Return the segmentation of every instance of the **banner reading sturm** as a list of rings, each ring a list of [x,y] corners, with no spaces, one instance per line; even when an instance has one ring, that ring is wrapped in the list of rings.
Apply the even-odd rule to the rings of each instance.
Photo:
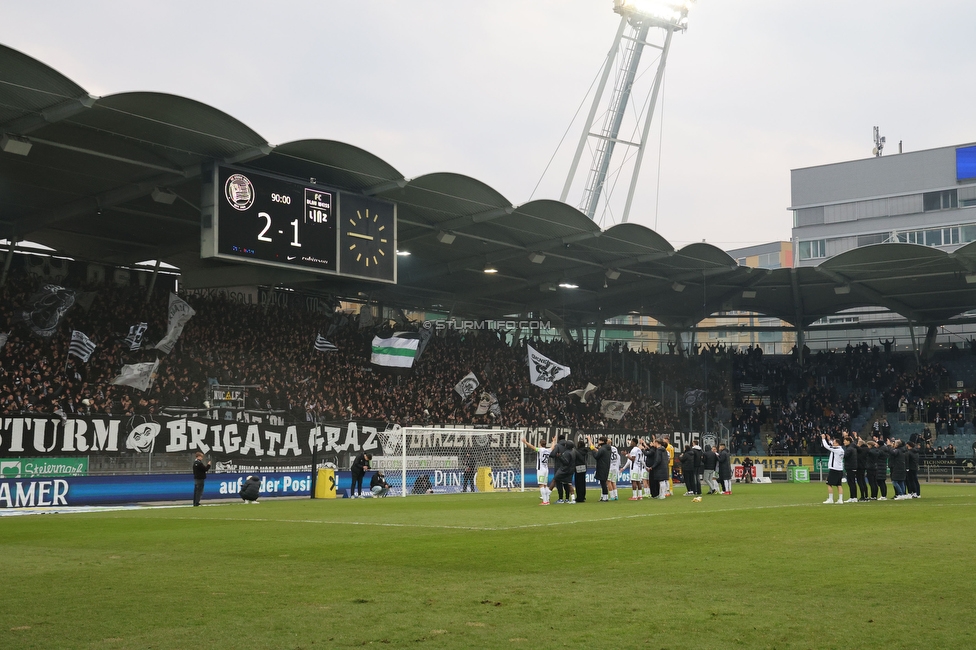
[[[23,417],[0,417],[0,457],[88,454],[202,452],[236,458],[266,458],[308,456],[314,453],[331,453],[368,451],[383,452],[376,424],[341,422],[322,424],[306,423],[287,425],[210,420],[201,418],[136,416],[130,417],[71,417],[64,419],[52,416]]]

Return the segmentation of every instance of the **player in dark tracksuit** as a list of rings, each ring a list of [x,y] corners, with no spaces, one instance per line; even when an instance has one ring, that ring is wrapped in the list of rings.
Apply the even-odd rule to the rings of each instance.
[[[595,448],[590,444],[590,448],[593,452],[596,463],[595,478],[599,483],[601,488],[601,496],[600,501],[605,502],[609,501],[608,481],[610,469],[612,452],[606,436],[602,436],[598,439],[599,447]],[[589,444],[590,440],[587,436],[587,441]]]
[[[580,503],[585,502],[586,494],[586,468],[588,453],[588,448],[584,443],[582,437],[578,441],[574,450],[576,503]]]
[[[907,443],[906,474],[906,486],[907,494],[915,498],[919,498],[920,494],[920,485],[918,477],[919,469],[919,454],[914,442]]]
[[[867,443],[862,440],[857,440],[857,460],[858,464],[856,472],[856,478],[860,493],[860,501],[869,501],[866,478],[868,470],[868,450]]]
[[[848,503],[857,501],[857,482],[856,471],[858,466],[857,449],[854,445],[850,437],[844,436],[844,468],[850,492]]]
[[[718,474],[722,487],[721,495],[731,495],[731,485],[732,473],[730,456],[724,444],[720,444],[718,454]]]
[[[680,457],[681,468],[682,472],[682,478],[686,488],[686,495],[696,495],[695,479],[696,477],[695,462],[696,456],[690,446],[686,445],[684,450]]]

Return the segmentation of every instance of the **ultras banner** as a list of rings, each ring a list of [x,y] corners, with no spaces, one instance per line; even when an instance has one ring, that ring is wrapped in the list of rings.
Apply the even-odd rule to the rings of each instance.
[[[337,422],[324,424],[306,423],[287,425],[210,420],[201,418],[140,416],[126,417],[93,417],[20,416],[0,418],[0,457],[87,454],[200,452],[234,458],[284,458],[332,453],[368,451],[382,454],[379,432],[385,428],[385,424],[348,422]]]

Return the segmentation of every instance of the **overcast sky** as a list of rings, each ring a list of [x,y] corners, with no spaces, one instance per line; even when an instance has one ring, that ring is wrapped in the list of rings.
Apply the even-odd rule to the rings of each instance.
[[[571,122],[610,47],[619,21],[610,0],[401,0],[234,2],[135,1],[31,2],[0,0],[0,42],[51,65],[97,96],[139,90],[175,93],[208,103],[243,121],[273,144],[307,138],[337,139],[364,148],[389,162],[409,178],[442,170],[469,175],[490,185],[516,205],[527,202],[565,133],[569,133],[533,198],[558,198],[583,123]],[[663,95],[663,124],[656,117],[631,220],[654,228],[677,247],[703,239],[725,249],[790,237],[790,169],[871,156],[871,127],[878,124],[888,141],[886,153],[896,154],[899,139],[909,151],[975,141],[976,3],[971,0],[700,0],[691,15],[689,32],[674,37]]]

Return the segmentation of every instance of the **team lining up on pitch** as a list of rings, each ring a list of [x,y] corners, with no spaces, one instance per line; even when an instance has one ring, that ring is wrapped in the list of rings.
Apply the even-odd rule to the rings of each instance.
[[[621,475],[629,470],[632,494],[629,500],[664,499],[672,495],[675,451],[667,435],[647,440],[635,437],[630,440],[631,447],[622,466],[620,451],[604,436],[600,436],[594,446],[590,436],[573,441],[564,437],[554,437],[549,447],[536,447],[523,438],[522,443],[537,453],[537,478],[542,506],[550,505],[552,492],[556,491],[558,496],[557,504],[573,504],[586,502],[586,473],[588,456],[592,455],[596,463],[595,477],[601,488],[600,502],[619,501],[617,484]],[[701,499],[702,480],[709,488],[708,494],[731,495],[731,458],[724,444],[703,450],[696,438],[679,457],[686,486],[685,495]],[[549,478],[549,460],[555,464],[554,478]]]
[[[585,503],[587,459],[591,454],[596,462],[595,477],[601,488],[600,502],[619,501],[617,484],[623,472],[630,470],[632,495],[629,500],[664,499],[672,495],[675,451],[667,436],[653,437],[648,440],[633,437],[623,465],[620,451],[602,435],[595,446],[588,436],[574,441],[562,437],[554,438],[549,447],[536,447],[523,438],[522,443],[537,453],[536,471],[542,505],[547,506],[554,491],[558,493],[557,504]],[[827,483],[828,497],[823,504],[886,501],[888,493],[886,482],[889,472],[894,490],[894,500],[917,499],[922,495],[918,477],[919,455],[916,443],[887,438],[876,433],[871,441],[846,432],[842,438],[831,438],[822,433],[822,445],[829,453]],[[731,495],[732,472],[730,456],[724,444],[703,450],[696,438],[679,457],[686,495],[700,502],[703,482],[709,489],[708,494]],[[846,475],[850,496],[845,502],[843,494],[843,481]],[[555,474],[549,479],[549,461],[555,464]]]

